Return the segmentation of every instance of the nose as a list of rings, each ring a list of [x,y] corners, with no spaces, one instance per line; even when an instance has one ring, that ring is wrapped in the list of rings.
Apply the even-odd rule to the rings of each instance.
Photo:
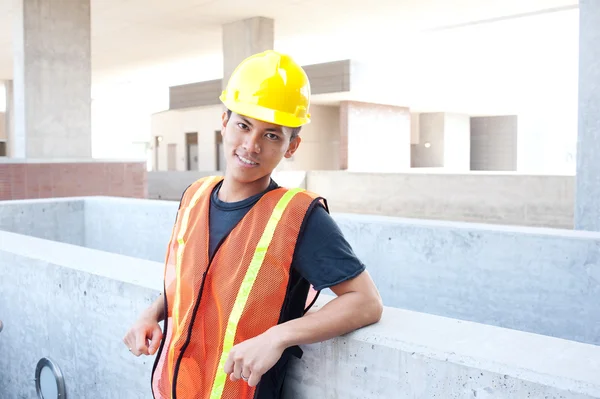
[[[260,153],[259,136],[259,134],[255,133],[250,133],[245,136],[244,147],[244,149],[249,152]]]

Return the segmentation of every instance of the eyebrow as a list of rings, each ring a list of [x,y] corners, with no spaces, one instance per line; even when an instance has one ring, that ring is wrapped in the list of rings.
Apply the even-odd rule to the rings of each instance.
[[[283,134],[283,130],[280,128],[269,128],[265,131],[276,132],[282,134]],[[243,122],[251,127],[253,126],[251,122],[247,119],[241,116],[240,115],[240,120],[241,118]]]

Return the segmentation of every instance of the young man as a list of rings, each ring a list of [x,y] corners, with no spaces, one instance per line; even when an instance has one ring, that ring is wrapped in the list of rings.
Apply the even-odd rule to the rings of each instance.
[[[273,51],[267,51],[247,58],[234,71],[221,98],[227,109],[222,118],[222,133],[227,166],[224,178],[214,177],[201,179],[188,187],[182,197],[166,259],[164,294],[143,313],[123,340],[133,355],[153,355],[158,351],[152,375],[152,388],[155,398],[244,399],[280,399],[289,356],[301,356],[299,345],[320,342],[377,322],[382,315],[382,303],[376,287],[329,214],[324,199],[304,190],[280,188],[271,178],[271,174],[282,159],[291,157],[300,145],[300,127],[309,122],[310,85],[304,70],[289,57]],[[329,287],[337,296],[318,311],[305,313],[311,303],[311,284],[317,292]],[[165,320],[164,337],[158,323]]]

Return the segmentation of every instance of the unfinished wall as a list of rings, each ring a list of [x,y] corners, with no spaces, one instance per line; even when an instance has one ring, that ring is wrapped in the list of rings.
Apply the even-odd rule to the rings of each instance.
[[[4,112],[0,112],[0,141],[5,141],[7,140],[6,123],[6,113]]]
[[[343,171],[312,171],[307,174],[307,188],[327,198],[331,209],[336,212],[344,212],[431,219],[532,226],[573,228],[574,196],[574,176],[557,176],[502,174],[489,172],[457,174],[449,173],[404,173],[400,174],[354,173]]]
[[[517,116],[488,116],[484,117],[471,117],[471,170],[496,171],[517,171],[518,131],[518,123]]]
[[[176,148],[175,170],[182,171],[187,170],[186,133],[198,133],[198,170],[217,170],[216,132],[221,130],[223,108],[219,105],[167,111],[152,115],[152,137],[162,136],[158,149],[158,166],[156,166],[156,152],[152,152],[153,170],[168,171],[168,152],[169,144],[174,144]]]
[[[304,355],[302,360],[293,359],[285,387],[285,397],[295,399],[321,398],[378,399],[451,397],[463,399],[478,397],[491,399],[528,398],[600,399],[600,347],[398,309],[386,308],[381,322],[336,339],[313,345],[303,345]],[[58,364],[64,374],[68,398],[150,398],[150,377],[154,356],[136,358],[129,353],[122,341],[123,336],[142,311],[156,298],[161,289],[162,264],[0,231],[0,318],[5,326],[0,335],[0,395],[6,399],[36,397],[33,377],[38,360],[49,355]],[[333,298],[322,296],[312,311],[316,311]]]
[[[46,199],[11,201],[0,201],[0,230],[61,242],[78,245],[85,245],[84,201],[78,198],[66,198],[62,199]]]
[[[311,123],[303,126],[300,135],[302,140],[300,146],[292,159],[283,159],[277,169],[278,171],[301,170],[338,170],[340,167],[339,151],[340,141],[340,111],[338,106],[318,105],[311,105],[310,109],[311,117]]]
[[[422,113],[412,119],[413,127],[413,135],[418,134],[418,140],[412,139],[411,144],[411,168],[442,168],[446,171],[468,171],[470,167],[470,118],[466,115],[438,112],[436,113]]]

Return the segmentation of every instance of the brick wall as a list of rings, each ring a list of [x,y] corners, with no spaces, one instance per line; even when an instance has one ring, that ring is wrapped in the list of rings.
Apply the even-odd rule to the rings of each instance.
[[[0,163],[0,200],[26,199],[97,195],[127,197],[146,198],[147,194],[146,167],[145,163],[137,162],[92,162],[70,163]]]

